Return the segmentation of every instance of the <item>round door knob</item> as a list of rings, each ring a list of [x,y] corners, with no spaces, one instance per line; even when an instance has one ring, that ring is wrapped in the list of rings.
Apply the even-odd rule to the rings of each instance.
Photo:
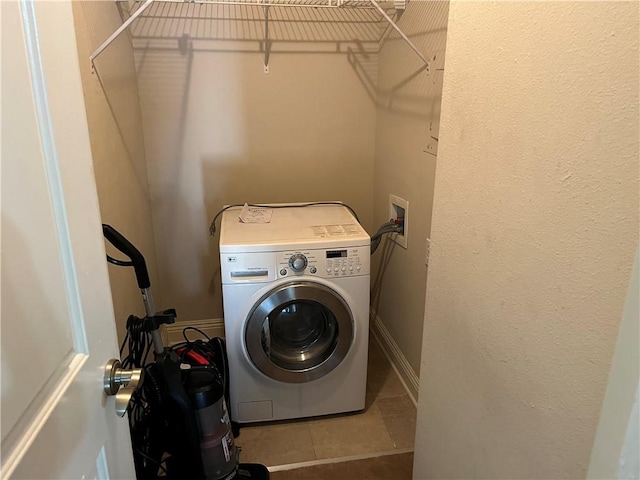
[[[144,380],[145,369],[141,368],[134,368],[130,370],[121,369],[121,362],[117,359],[110,359],[104,367],[103,385],[105,393],[110,396],[116,395],[115,407],[117,415],[121,417],[125,414],[131,398],[135,390],[137,390]]]
[[[308,264],[307,259],[304,254],[295,254],[290,257],[289,261],[289,265],[292,270],[296,272],[300,272],[304,270]]]

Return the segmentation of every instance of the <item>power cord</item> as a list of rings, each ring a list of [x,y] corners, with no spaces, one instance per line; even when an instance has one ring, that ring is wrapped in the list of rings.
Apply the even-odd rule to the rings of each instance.
[[[150,334],[145,329],[144,321],[145,319],[130,315],[126,323],[126,334],[120,349],[120,357],[123,358],[122,363],[122,368],[128,369],[131,368],[141,368],[145,366],[147,362],[147,358],[151,350],[152,342]],[[122,357],[124,351],[125,345],[128,347],[127,356]]]
[[[145,379],[141,387],[133,393],[128,407],[130,431],[133,449],[134,462],[138,480],[156,480],[160,471],[165,475],[167,471],[164,462],[163,426],[161,405],[163,392],[154,363],[147,362],[152,345],[151,335],[145,327],[145,319],[130,315],[126,324],[126,334],[120,349],[120,354],[123,368],[145,368]],[[123,357],[125,346],[128,347],[127,355]]]

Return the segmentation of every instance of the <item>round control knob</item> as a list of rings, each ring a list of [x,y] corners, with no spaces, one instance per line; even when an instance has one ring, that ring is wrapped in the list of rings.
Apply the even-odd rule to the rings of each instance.
[[[306,268],[308,263],[305,255],[301,254],[295,254],[290,257],[289,261],[289,265],[292,270],[296,272],[302,272]]]
[[[316,267],[311,267],[310,269],[310,273],[315,274],[317,271]]]

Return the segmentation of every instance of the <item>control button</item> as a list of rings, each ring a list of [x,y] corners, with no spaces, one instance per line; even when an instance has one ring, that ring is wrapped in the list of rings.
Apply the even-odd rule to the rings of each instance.
[[[341,270],[344,272],[346,271],[346,267],[343,266]]]
[[[287,270],[283,268],[283,269],[280,270],[280,274],[284,276],[285,275],[287,274]]]
[[[317,271],[316,267],[311,267],[310,269],[310,273],[315,274]]]
[[[361,267],[359,265],[355,268],[359,271],[361,270]]]
[[[353,271],[353,266],[350,266],[349,269],[351,271]]]
[[[331,268],[327,268],[327,273],[331,273],[332,269]]]
[[[289,260],[289,264],[290,268],[296,272],[302,272],[307,266],[308,262],[306,256],[302,254],[293,254]]]
[[[339,270],[337,266],[334,270],[334,272],[338,272]]]

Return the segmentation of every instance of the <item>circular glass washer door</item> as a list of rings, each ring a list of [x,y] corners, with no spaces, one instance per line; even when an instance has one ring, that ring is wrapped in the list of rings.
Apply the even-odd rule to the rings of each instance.
[[[245,341],[248,354],[255,366],[267,376],[276,380],[291,383],[300,383],[312,381],[327,374],[340,364],[347,354],[351,345],[354,332],[353,319],[350,309],[340,295],[324,285],[312,282],[297,281],[281,285],[268,292],[257,303],[249,315],[245,331]]]

